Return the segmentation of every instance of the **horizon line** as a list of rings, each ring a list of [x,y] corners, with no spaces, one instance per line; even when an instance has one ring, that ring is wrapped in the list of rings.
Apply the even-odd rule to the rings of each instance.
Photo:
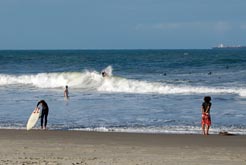
[[[75,48],[67,48],[63,49],[63,48],[58,49],[54,48],[56,49],[0,49],[0,51],[53,51],[68,50],[72,50],[76,51],[81,50],[212,50],[212,48],[96,48],[92,49],[90,48],[86,49],[78,48],[79,49]]]

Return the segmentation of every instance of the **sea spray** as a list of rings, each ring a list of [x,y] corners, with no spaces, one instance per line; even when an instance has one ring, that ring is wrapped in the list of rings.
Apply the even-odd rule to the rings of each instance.
[[[41,73],[34,75],[12,75],[0,74],[0,85],[2,86],[14,84],[29,85],[34,86],[38,88],[62,88],[67,84],[70,88],[74,88],[88,91],[89,90],[97,91],[101,92],[124,93],[149,94],[147,93],[166,94],[208,94],[206,93],[215,94],[236,94],[245,98],[246,94],[246,88],[220,87],[191,86],[187,85],[176,85],[172,84],[155,82],[145,81],[136,80],[119,77],[114,77],[114,76],[103,78],[99,72],[95,71],[85,71],[83,72],[72,72],[50,73]],[[111,66],[106,68],[112,76],[112,70]]]

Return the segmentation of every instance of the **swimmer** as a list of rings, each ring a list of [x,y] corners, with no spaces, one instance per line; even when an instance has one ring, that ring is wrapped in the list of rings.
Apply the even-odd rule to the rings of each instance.
[[[64,97],[66,98],[70,97],[67,95],[69,94],[68,90],[68,86],[66,84],[64,92]]]

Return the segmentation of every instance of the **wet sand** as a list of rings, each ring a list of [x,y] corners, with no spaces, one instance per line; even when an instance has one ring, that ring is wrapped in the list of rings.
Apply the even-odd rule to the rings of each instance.
[[[203,165],[207,164],[240,165],[246,164],[246,136],[233,136],[211,135],[207,136],[199,135],[149,134],[121,133],[86,132],[78,131],[69,131],[33,130],[29,131],[23,130],[16,130],[0,129],[0,165],[6,165],[19,164],[23,165],[34,164],[55,165],[62,164],[67,165],[71,164],[96,165],[108,165],[112,164],[133,165],[146,165],[150,164],[155,165],[171,164],[178,165]]]

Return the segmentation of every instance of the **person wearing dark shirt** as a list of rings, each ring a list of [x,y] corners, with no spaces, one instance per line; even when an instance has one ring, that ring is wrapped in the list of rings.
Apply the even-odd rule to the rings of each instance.
[[[41,129],[46,129],[47,127],[47,121],[49,110],[47,103],[43,100],[40,100],[37,104],[37,108],[40,104],[42,106],[41,119]],[[43,127],[43,120],[45,117],[45,122]]]
[[[210,110],[212,103],[209,101],[211,101],[211,97],[209,96],[205,96],[204,99],[204,101],[201,108],[202,114],[202,119],[201,123],[202,125],[203,135],[209,135],[209,129],[211,125],[211,121]]]
[[[64,92],[64,96],[67,100],[69,98],[68,94],[69,94],[68,90],[68,86],[66,84]]]

